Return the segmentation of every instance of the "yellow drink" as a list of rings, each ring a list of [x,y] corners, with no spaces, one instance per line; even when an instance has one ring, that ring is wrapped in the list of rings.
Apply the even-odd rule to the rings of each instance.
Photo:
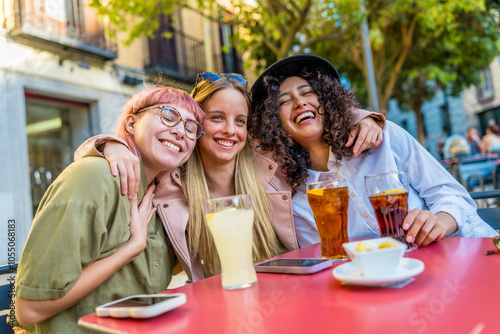
[[[247,287],[253,285],[257,280],[256,272],[253,266],[252,247],[253,220],[254,214],[252,209],[237,209],[233,208],[228,210],[207,214],[206,216],[209,228],[213,236],[214,240],[219,256],[221,264],[222,284],[225,289],[235,289]]]

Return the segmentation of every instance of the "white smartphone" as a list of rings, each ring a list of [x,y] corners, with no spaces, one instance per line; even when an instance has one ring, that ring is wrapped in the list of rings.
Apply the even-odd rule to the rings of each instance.
[[[97,316],[102,317],[127,318],[148,318],[153,317],[173,309],[186,303],[186,296],[182,293],[177,293],[173,294],[136,295],[123,298],[97,307],[96,312]]]
[[[274,273],[299,274],[311,274],[323,270],[332,266],[332,261],[328,259],[303,259],[283,258],[278,259],[274,259],[263,262],[254,266],[257,272]]]

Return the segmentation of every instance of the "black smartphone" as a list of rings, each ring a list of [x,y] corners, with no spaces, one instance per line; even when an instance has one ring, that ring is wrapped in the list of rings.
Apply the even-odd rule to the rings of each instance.
[[[311,274],[328,268],[332,266],[332,261],[328,259],[305,259],[283,258],[279,258],[266,261],[259,264],[255,265],[256,272],[275,273],[298,274]]]

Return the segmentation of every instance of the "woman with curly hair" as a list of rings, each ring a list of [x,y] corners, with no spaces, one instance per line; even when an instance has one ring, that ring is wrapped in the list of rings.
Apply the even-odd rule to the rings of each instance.
[[[293,190],[293,206],[295,226],[301,247],[320,241],[314,217],[307,201],[305,184],[332,178],[347,178],[350,190],[350,200],[348,212],[350,237],[376,237],[380,235],[376,218],[364,189],[364,176],[399,170],[406,171],[411,187],[409,194],[409,205],[412,210],[405,219],[403,228],[407,231],[407,241],[424,246],[445,236],[462,236],[481,237],[497,235],[492,228],[481,220],[477,214],[475,204],[465,189],[421,146],[405,131],[389,121],[384,130],[382,144],[356,157],[351,149],[345,145],[353,126],[353,112],[357,110],[357,104],[351,92],[341,85],[337,71],[327,60],[311,55],[299,55],[286,58],[270,66],[257,80],[252,88],[253,109],[249,122],[249,135],[259,141],[259,151],[272,153]]]

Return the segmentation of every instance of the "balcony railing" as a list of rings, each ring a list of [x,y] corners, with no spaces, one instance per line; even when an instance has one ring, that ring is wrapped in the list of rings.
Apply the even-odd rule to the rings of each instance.
[[[160,32],[157,33],[155,38],[149,38],[149,57],[146,61],[145,67],[148,72],[152,73],[157,72],[161,72],[188,82],[193,82],[198,72],[206,71],[205,48],[204,41],[187,35],[183,32],[169,28],[169,37],[162,37]]]
[[[161,36],[161,31],[157,32],[155,38],[149,39],[149,58],[147,58],[145,66],[146,71],[153,74],[160,72],[185,81],[189,83],[193,83],[198,73],[208,70],[205,51],[205,44],[203,40],[188,35],[181,31],[168,27],[168,32],[169,38]],[[235,57],[224,53],[221,50],[212,55],[213,66],[210,70],[217,72],[241,72],[241,65],[239,60],[235,58],[228,61],[229,57]]]
[[[52,8],[48,10],[33,6],[33,0],[15,0],[14,20],[9,20],[10,24],[6,27],[12,37],[32,46],[50,51],[63,53],[70,51],[78,52],[104,60],[117,58],[117,42],[105,36],[106,26],[104,21],[96,16],[95,10],[83,4],[83,1],[63,1],[59,2],[63,8]]]

